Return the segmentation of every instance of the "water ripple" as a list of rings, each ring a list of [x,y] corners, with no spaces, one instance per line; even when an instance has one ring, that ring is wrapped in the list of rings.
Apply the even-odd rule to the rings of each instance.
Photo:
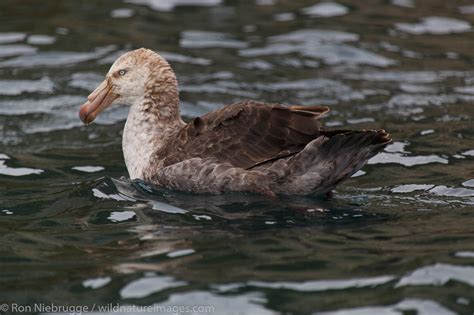
[[[392,192],[397,193],[410,193],[416,191],[426,191],[434,187],[434,185],[426,184],[404,184],[395,187],[391,189]]]
[[[470,266],[460,266],[448,264],[438,263],[433,265],[422,267],[417,269],[408,275],[401,278],[395,287],[410,286],[429,285],[436,286],[440,286],[445,284],[449,281],[461,282],[474,287],[474,267]]]
[[[182,6],[212,6],[219,5],[223,0],[168,0],[164,1],[148,0],[125,0],[125,2],[140,5],[145,5],[152,9],[152,10],[168,12],[173,10],[175,7]]]
[[[55,51],[39,52],[33,55],[21,56],[15,58],[0,62],[0,68],[14,67],[23,68],[57,66],[69,66],[88,61],[95,60],[101,57],[115,49],[115,46],[109,46],[105,47],[97,48],[92,52],[77,52]],[[19,47],[24,50],[23,53],[29,54],[36,51],[36,49],[28,50],[27,46],[23,47]],[[4,51],[4,47],[0,47],[0,51]],[[14,55],[20,54],[19,52],[15,52]]]
[[[0,188],[1,243],[2,299],[28,305],[41,290],[46,304],[61,299],[90,305],[107,301],[127,306],[164,306],[212,304],[216,314],[309,314],[322,311],[341,314],[437,314],[468,313],[472,307],[474,285],[472,227],[469,219],[474,203],[474,177],[470,172],[474,154],[472,126],[474,91],[473,51],[470,47],[473,22],[468,2],[388,0],[365,3],[353,1],[319,1],[123,0],[111,5],[68,1],[66,5],[15,6],[13,1],[0,2],[0,15],[10,21],[0,26],[0,152]],[[343,129],[387,129],[395,140],[335,192],[334,197],[282,197],[276,201],[252,194],[197,195],[153,188],[141,181],[115,180],[127,174],[121,150],[120,136],[129,107],[113,105],[99,116],[96,124],[85,127],[78,117],[78,107],[103,78],[108,67],[123,53],[142,46],[155,50],[171,63],[178,76],[185,120],[245,98],[290,104],[334,105],[323,125]],[[449,19],[433,17],[433,12],[444,13]]]
[[[13,176],[24,176],[36,174],[40,174],[44,172],[44,170],[40,169],[31,168],[19,167],[11,167],[7,166],[5,161],[4,160],[0,160],[0,175]]]
[[[47,98],[39,99],[31,99],[9,100],[4,100],[0,101],[0,115],[23,115],[35,113],[52,113],[53,110],[63,108],[69,105],[76,105],[85,99],[81,97],[69,95],[60,95]],[[73,115],[76,117],[78,115]]]
[[[463,186],[470,187],[474,187],[474,179],[469,179],[471,180],[468,180],[462,183]]]
[[[83,72],[79,73],[76,73],[72,74],[71,79],[70,83],[69,81],[69,86],[82,89],[89,91],[93,91],[104,78],[104,76],[96,73],[90,72]]]
[[[27,41],[28,44],[35,45],[49,45],[53,44],[56,40],[56,38],[52,36],[41,34],[34,34],[36,35],[32,35],[28,36]]]
[[[272,43],[286,43],[290,42],[299,43],[311,43],[315,44],[320,43],[336,43],[353,42],[358,41],[360,37],[358,34],[340,31],[323,29],[302,29],[286,33],[269,37],[268,41]]]
[[[242,41],[237,40],[232,38],[231,35],[222,33],[214,32],[203,31],[193,30],[189,30],[181,32],[180,46],[184,48],[229,48],[240,49],[245,48],[249,45]]]
[[[112,18],[114,18],[123,19],[132,17],[135,13],[135,11],[131,9],[125,8],[120,8],[112,10],[110,14]]]
[[[392,153],[382,152],[377,155],[369,160],[367,164],[386,164],[390,163],[399,164],[409,167],[419,165],[434,163],[448,164],[448,160],[439,156],[435,155],[419,156],[421,155],[415,156],[406,156],[399,153]]]
[[[467,6],[462,6],[458,7],[459,12],[463,14],[474,14],[474,5],[465,5]]]
[[[33,55],[37,50],[37,48],[32,46],[20,44],[16,45],[0,45],[0,58],[16,56],[21,55]],[[0,66],[5,63],[7,63],[7,61],[3,61],[5,62],[0,62]],[[22,59],[29,59],[26,57]]]
[[[332,290],[340,290],[354,288],[373,287],[385,284],[391,281],[396,277],[392,276],[378,276],[380,277],[355,279],[333,280],[320,280],[300,282],[274,282],[252,281],[247,282],[247,285],[253,287],[277,289],[281,289],[292,290],[300,292],[314,292]]]
[[[398,23],[394,26],[399,30],[408,33],[417,35],[424,34],[430,34],[441,35],[453,33],[457,33],[466,32],[470,30],[472,26],[468,22],[452,18],[442,17],[426,17],[421,20],[421,22],[412,24],[408,23]]]
[[[306,29],[270,37],[268,45],[261,48],[255,48],[243,49],[239,51],[240,56],[251,57],[282,54],[299,53],[303,56],[320,59],[325,63],[329,65],[344,64],[350,64],[354,65],[363,64],[384,67],[396,64],[396,61],[363,49],[343,44],[343,42],[357,41],[359,35],[343,32],[330,30]],[[292,41],[292,44],[287,43]]]
[[[136,213],[133,211],[114,211],[110,213],[110,215],[106,218],[112,222],[122,222],[131,220],[135,218],[136,217]]]
[[[177,250],[167,253],[166,256],[172,258],[180,257],[190,255],[196,252],[195,251],[194,249],[180,249],[182,250]]]
[[[450,71],[444,70],[446,71],[374,71],[358,73],[343,73],[343,76],[348,79],[360,80],[375,81],[392,81],[404,83],[411,83],[420,84],[433,83],[442,81],[447,78],[454,77],[464,77],[470,74],[468,72],[460,71]]]
[[[100,166],[76,166],[71,168],[74,170],[76,170],[81,172],[90,173],[98,172],[104,170],[104,167]]]
[[[474,191],[473,189],[461,188],[456,188],[448,187],[443,185],[439,185],[430,190],[431,193],[442,196],[463,197],[467,197],[474,196]]]
[[[415,4],[414,0],[390,0],[391,4],[397,6],[405,8],[415,8]]]
[[[55,84],[50,78],[45,76],[38,80],[0,80],[0,95],[7,95],[11,96],[16,95],[20,95],[26,92],[29,93],[35,92],[44,93],[52,93],[54,90]]]
[[[474,100],[474,96],[465,96],[453,94],[397,94],[390,99],[388,103],[388,107],[395,107],[400,106],[400,107],[423,106],[439,106],[445,104],[455,103],[459,101],[470,101]]]
[[[318,315],[401,315],[415,310],[417,315],[457,315],[453,312],[436,302],[429,300],[417,299],[413,298],[411,299],[405,299],[396,304],[387,306],[377,306],[357,307],[349,309],[343,309],[335,311],[313,313]]]
[[[8,33],[0,33],[0,44],[2,44],[18,42],[22,41],[26,38],[26,34],[25,33],[15,32],[12,32]]]
[[[99,278],[93,278],[85,280],[82,283],[83,287],[88,288],[94,289],[98,289],[105,286],[106,285],[111,282],[112,279],[109,277],[101,277]]]
[[[187,284],[186,282],[182,281],[177,281],[173,278],[169,276],[146,276],[128,283],[127,285],[120,290],[120,295],[122,299],[143,298],[148,296],[154,293],[162,291],[171,288],[183,286]]]
[[[227,296],[223,296],[203,291],[191,291],[191,292],[172,294],[169,299],[159,304],[162,306],[170,306],[172,310],[174,306],[178,305],[191,306],[204,304],[213,306],[212,310],[217,314],[230,315],[252,314],[259,315],[276,315],[281,313],[266,308],[265,306],[268,302],[264,295],[259,292],[251,292],[237,295]],[[197,314],[208,314],[212,312],[204,310],[202,311],[198,311]]]
[[[346,14],[350,11],[348,8],[338,3],[334,2],[322,2],[312,6],[302,9],[302,13],[303,13],[312,17],[328,17],[341,16]]]

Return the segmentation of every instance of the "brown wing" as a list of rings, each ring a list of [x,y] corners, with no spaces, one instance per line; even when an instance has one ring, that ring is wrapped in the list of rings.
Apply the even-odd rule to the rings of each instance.
[[[243,101],[212,112],[201,117],[196,118],[182,129],[176,140],[160,151],[159,158],[164,160],[164,167],[193,157],[212,158],[221,163],[229,163],[236,167],[249,169],[265,162],[294,154],[302,150],[306,144],[320,135],[320,125],[316,119],[330,110],[323,106],[285,106],[278,104],[268,104],[251,101]]]

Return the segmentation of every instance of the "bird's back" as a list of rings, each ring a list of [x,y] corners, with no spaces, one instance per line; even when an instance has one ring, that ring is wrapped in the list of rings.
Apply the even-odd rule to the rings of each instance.
[[[322,130],[317,118],[328,111],[328,107],[312,106],[286,106],[278,104],[268,104],[250,101],[244,101],[220,109],[195,119],[182,128],[173,139],[156,154],[155,158],[160,161],[160,170],[152,170],[148,180],[171,188],[193,192],[252,191],[272,195],[276,193],[303,195],[314,193],[324,193],[330,190],[364,166],[369,159],[385,147],[390,141],[389,135],[382,130],[376,131]]]

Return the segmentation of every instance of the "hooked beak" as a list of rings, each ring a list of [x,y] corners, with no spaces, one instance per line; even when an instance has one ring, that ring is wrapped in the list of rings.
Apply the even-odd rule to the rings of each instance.
[[[88,96],[87,101],[80,107],[79,116],[83,123],[88,124],[92,122],[97,116],[101,112],[110,105],[113,101],[120,96],[114,93],[113,94],[111,83],[106,79]]]

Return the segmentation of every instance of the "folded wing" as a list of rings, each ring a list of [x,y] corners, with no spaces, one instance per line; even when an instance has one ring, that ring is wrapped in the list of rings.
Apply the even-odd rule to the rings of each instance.
[[[179,134],[177,139],[158,152],[158,158],[164,161],[163,167],[196,157],[209,158],[221,163],[228,163],[235,167],[250,169],[266,162],[293,155],[301,151],[308,143],[321,135],[320,125],[317,119],[330,110],[325,106],[286,106],[278,104],[269,104],[251,101],[244,101],[223,108],[192,120]]]

